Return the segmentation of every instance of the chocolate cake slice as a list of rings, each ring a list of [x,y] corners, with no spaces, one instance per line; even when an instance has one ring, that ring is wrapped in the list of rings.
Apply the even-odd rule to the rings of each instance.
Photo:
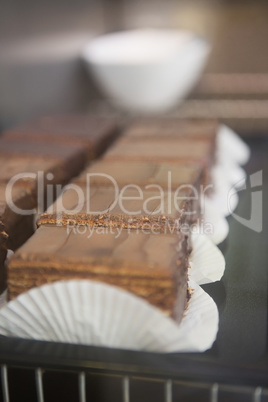
[[[120,192],[116,195],[114,187],[104,186],[94,186],[89,188],[85,185],[76,183],[68,186],[59,198],[39,220],[39,227],[34,235],[15,254],[8,265],[8,283],[9,297],[13,298],[22,292],[43,284],[64,279],[88,279],[100,281],[120,287],[135,294],[180,321],[187,302],[187,284],[188,258],[191,248],[188,235],[181,231],[181,226],[192,218],[185,213],[192,211],[191,197],[188,201],[186,191],[178,201],[178,205],[168,204],[173,199],[173,192],[160,193],[144,189],[142,194],[134,187],[124,188],[124,197],[120,200]]]
[[[68,229],[64,226],[56,227],[42,225],[27,243],[19,249],[11,259],[8,268],[8,282],[9,298],[11,299],[33,287],[60,280],[77,279],[87,279],[101,281],[124,289],[144,299],[167,314],[171,315],[179,322],[182,317],[187,301],[187,276],[189,251],[186,238],[181,234],[177,235],[147,233],[141,230],[135,231],[124,229],[117,233],[102,227],[95,227],[90,229],[86,226],[75,226]]]

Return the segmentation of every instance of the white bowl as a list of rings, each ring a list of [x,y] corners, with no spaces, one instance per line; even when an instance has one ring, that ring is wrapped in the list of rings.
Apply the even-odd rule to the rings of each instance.
[[[129,111],[150,113],[166,111],[171,108],[187,95],[198,79],[206,62],[210,48],[209,44],[203,39],[187,31],[173,30],[151,30],[140,30],[128,31],[110,34],[95,38],[86,46],[83,52],[83,57],[88,67],[106,96],[119,107]]]

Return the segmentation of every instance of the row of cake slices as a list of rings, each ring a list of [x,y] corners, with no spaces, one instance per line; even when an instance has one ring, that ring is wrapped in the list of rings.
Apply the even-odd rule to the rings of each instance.
[[[14,254],[8,265],[8,294],[10,299],[36,286],[64,279],[87,279],[96,280],[120,287],[142,298],[180,322],[188,300],[188,275],[189,255],[191,251],[190,232],[202,212],[200,206],[201,192],[212,191],[210,173],[215,160],[215,147],[218,125],[215,120],[199,121],[162,119],[155,121],[147,121],[132,123],[115,143],[96,163],[90,165],[69,185],[64,190],[57,200],[39,219],[37,232]]]
[[[36,209],[45,210],[47,206],[56,199],[56,189],[65,185],[83,169],[92,160],[100,155],[119,133],[119,126],[115,119],[109,118],[98,118],[84,115],[83,116],[47,117],[37,119],[28,124],[18,126],[3,132],[0,137],[0,294],[6,286],[6,273],[4,267],[4,263],[8,249],[15,250],[19,247],[33,234]]]

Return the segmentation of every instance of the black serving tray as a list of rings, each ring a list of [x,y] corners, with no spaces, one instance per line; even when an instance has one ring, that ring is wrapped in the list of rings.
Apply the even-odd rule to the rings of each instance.
[[[203,287],[214,299],[219,309],[220,321],[218,336],[212,348],[204,353],[182,353],[162,354],[37,341],[33,341],[0,337],[0,350],[1,378],[0,401],[51,401],[55,400],[90,401],[165,401],[248,401],[264,402],[268,400],[267,302],[268,235],[267,202],[268,180],[268,137],[256,138],[252,137],[247,140],[252,150],[250,162],[245,167],[249,175],[261,170],[263,171],[263,185],[250,189],[249,182],[246,190],[240,191],[240,201],[235,213],[246,218],[250,216],[251,202],[251,191],[263,191],[263,231],[258,233],[240,224],[232,216],[228,218],[230,226],[229,237],[219,246],[226,257],[226,271],[221,281]]]

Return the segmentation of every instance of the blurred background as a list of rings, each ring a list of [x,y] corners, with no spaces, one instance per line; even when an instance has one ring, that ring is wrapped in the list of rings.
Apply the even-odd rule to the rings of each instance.
[[[50,113],[87,111],[103,114],[111,111],[103,96],[98,90],[93,80],[89,78],[81,57],[81,52],[85,45],[91,38],[108,32],[145,27],[187,29],[203,36],[212,44],[212,50],[204,72],[198,83],[184,102],[169,113],[183,117],[217,117],[243,135],[268,133],[268,5],[266,1],[255,0],[249,1],[229,0],[101,0],[60,0],[56,2],[49,0],[1,1],[0,8],[0,127],[4,128],[36,116]]]

